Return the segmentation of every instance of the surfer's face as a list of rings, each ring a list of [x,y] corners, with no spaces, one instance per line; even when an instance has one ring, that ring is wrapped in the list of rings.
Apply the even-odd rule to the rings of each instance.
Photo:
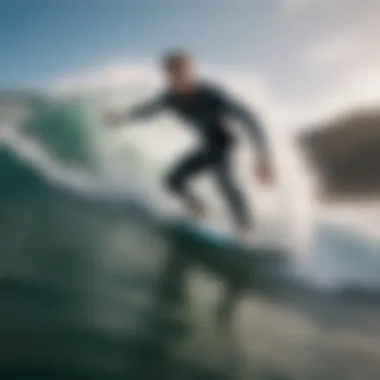
[[[166,69],[166,72],[170,88],[176,92],[185,93],[190,92],[194,86],[195,80],[195,73],[193,60],[189,57],[181,57],[169,64]]]

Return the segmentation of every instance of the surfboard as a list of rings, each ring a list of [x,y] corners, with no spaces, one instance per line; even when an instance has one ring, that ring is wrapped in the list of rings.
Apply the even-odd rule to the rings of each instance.
[[[287,256],[284,251],[270,244],[244,244],[231,233],[226,233],[216,227],[205,225],[196,221],[187,219],[175,219],[167,223],[165,227],[166,231],[170,236],[170,241],[175,245],[177,253],[191,260],[197,261],[212,271],[233,282],[249,282],[255,272],[259,272],[270,267],[281,267],[283,262]]]
[[[233,243],[238,244],[242,241],[236,235],[231,232],[223,230],[209,223],[206,223],[191,219],[184,219],[178,222],[181,226],[191,234],[198,235],[198,237],[206,240],[213,244],[229,244]]]
[[[249,239],[244,239],[240,236],[231,230],[217,226],[208,220],[200,220],[183,216],[178,216],[168,220],[168,224],[173,226],[175,225],[188,234],[193,236],[198,239],[213,245],[218,245],[222,246],[227,245],[232,245],[244,247],[249,247],[250,244]]]

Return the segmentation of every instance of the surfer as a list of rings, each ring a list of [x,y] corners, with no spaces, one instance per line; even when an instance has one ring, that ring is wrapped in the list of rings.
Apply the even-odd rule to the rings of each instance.
[[[252,142],[258,154],[256,173],[259,179],[267,184],[272,179],[272,165],[265,134],[256,117],[242,105],[222,90],[212,85],[200,81],[197,76],[193,59],[190,54],[182,51],[173,51],[163,56],[162,64],[167,81],[167,89],[157,97],[126,112],[109,112],[106,116],[107,121],[113,124],[130,123],[153,116],[158,112],[165,109],[172,111],[183,119],[194,128],[201,138],[201,145],[196,150],[179,161],[166,178],[167,188],[184,202],[190,215],[197,218],[205,217],[206,210],[204,205],[189,189],[188,182],[196,174],[206,169],[212,170],[219,187],[225,198],[234,219],[238,234],[245,236],[249,232],[252,225],[252,219],[242,193],[233,179],[231,165],[231,153],[235,144],[233,136],[225,119],[230,116],[239,119],[246,127]]]

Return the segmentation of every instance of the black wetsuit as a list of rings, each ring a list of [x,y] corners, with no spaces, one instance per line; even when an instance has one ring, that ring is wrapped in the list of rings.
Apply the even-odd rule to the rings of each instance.
[[[190,177],[205,169],[211,169],[214,173],[221,189],[229,205],[236,223],[241,226],[247,226],[251,221],[242,194],[234,182],[230,166],[230,152],[234,144],[234,140],[225,117],[232,116],[238,118],[248,129],[251,137],[257,149],[262,153],[266,148],[265,138],[254,116],[250,113],[240,104],[220,90],[212,86],[200,83],[193,94],[186,96],[168,92],[163,94],[149,103],[137,107],[128,114],[128,119],[133,120],[153,116],[156,112],[166,109],[170,110],[190,124],[202,138],[202,145],[194,152],[182,159],[170,173],[166,182],[170,190],[183,197],[188,201],[196,203],[186,184]]]

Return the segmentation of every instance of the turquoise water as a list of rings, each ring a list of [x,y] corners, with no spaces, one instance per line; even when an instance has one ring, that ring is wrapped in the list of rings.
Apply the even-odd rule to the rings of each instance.
[[[101,147],[100,137],[102,129],[95,110],[84,100],[59,100],[37,98],[29,101],[29,106],[30,114],[21,124],[20,132],[39,144],[45,150],[52,156],[52,158],[69,166],[73,166],[89,170],[96,170],[99,166],[100,162],[99,151]]]

